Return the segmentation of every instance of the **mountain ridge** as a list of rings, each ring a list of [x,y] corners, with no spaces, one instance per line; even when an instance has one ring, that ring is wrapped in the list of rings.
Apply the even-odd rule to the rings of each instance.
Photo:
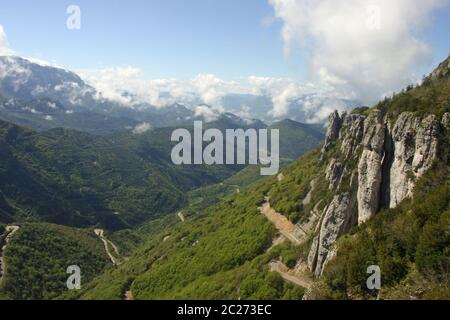
[[[302,272],[303,276],[315,277],[314,284],[303,297],[309,299],[370,299],[397,296],[418,298],[449,297],[448,271],[450,239],[448,213],[448,159],[450,107],[446,98],[450,90],[450,84],[447,76],[402,92],[370,109],[361,109],[362,113],[344,114],[334,113],[330,118],[330,123],[324,146],[299,159],[282,171],[283,178],[267,178],[205,210],[188,224],[181,224],[157,234],[117,271],[100,276],[75,297],[82,299],[121,298],[121,283],[127,279],[126,287],[138,299],[202,298],[237,299],[236,291],[241,299],[281,299],[290,290],[281,278],[270,272],[269,261],[281,261],[290,267],[292,272]],[[272,247],[277,235],[276,230],[257,211],[266,196],[274,209],[287,217],[297,224],[305,242],[298,246],[283,244]],[[371,265],[379,265],[382,271],[383,290],[376,291],[366,288],[367,268]],[[238,246],[234,241],[239,241],[239,247],[249,249],[246,259],[227,262],[220,259],[237,253],[227,246]],[[261,238],[249,237],[250,230],[246,229],[249,220],[266,234]],[[436,239],[430,235],[437,229],[443,236]],[[409,283],[418,290],[414,293],[404,288]],[[391,197],[383,202],[381,194],[387,192]],[[189,264],[189,275],[179,266]],[[233,225],[233,231],[220,225]],[[234,235],[229,238],[221,237],[228,233]],[[169,240],[162,241],[168,234],[172,235]],[[201,262],[208,255],[208,264]],[[211,219],[219,223],[211,226]]]

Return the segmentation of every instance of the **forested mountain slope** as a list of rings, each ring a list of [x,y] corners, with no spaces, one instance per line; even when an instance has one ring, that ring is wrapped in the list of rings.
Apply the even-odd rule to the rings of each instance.
[[[43,221],[79,227],[103,227],[110,231],[122,229],[114,233],[106,231],[106,236],[116,244],[123,257],[130,255],[143,239],[158,237],[163,230],[170,230],[181,220],[176,214],[178,207],[189,222],[193,216],[202,216],[202,209],[241,188],[261,179],[258,167],[249,167],[240,171],[241,166],[172,166],[170,160],[171,145],[169,138],[173,128],[154,129],[139,135],[122,133],[101,137],[70,130],[56,129],[40,133],[1,121],[0,126],[1,155],[0,164],[0,234],[4,233],[4,225],[19,225],[20,229],[11,242],[4,255],[10,266],[0,294],[0,298],[43,299],[53,298],[66,291],[64,279],[69,276],[64,273],[68,265],[79,265],[88,274],[83,278],[84,284],[107,268],[112,269],[100,238],[95,236],[93,229],[77,229],[48,224]],[[283,122],[279,126],[282,146],[298,146],[296,150],[282,149],[282,157],[287,160],[303,153],[311,144],[319,146],[322,133],[313,126],[290,123],[291,128],[283,129]],[[225,118],[207,125],[224,129],[236,125]],[[306,145],[301,139],[288,140],[298,136],[309,137]],[[283,156],[284,150],[290,153]],[[75,243],[78,236],[81,242]]]
[[[411,299],[449,297],[449,249],[450,243],[448,211],[449,207],[449,166],[450,92],[449,61],[447,60],[419,87],[412,87],[370,109],[359,109],[350,115],[334,113],[331,117],[324,147],[301,158],[284,170],[281,178],[269,178],[205,210],[191,220],[155,234],[124,265],[99,277],[73,296],[81,299],[122,298],[123,291],[132,291],[136,299],[197,298],[247,299],[262,298],[299,298],[304,291],[283,281],[282,274],[274,271],[274,263],[281,263],[290,269],[289,273],[301,278],[314,280],[314,284],[307,290],[306,298],[388,298],[397,297]],[[271,215],[279,220],[285,214],[293,225],[289,240],[280,245],[277,229],[261,213],[261,206],[266,200],[281,216]],[[367,267],[371,265],[378,265],[382,273],[383,284],[381,292],[368,290],[366,286]]]
[[[129,134],[125,137],[99,137],[70,130],[56,129],[42,133],[36,132],[0,121],[0,192],[0,219],[5,222],[29,220],[46,221],[61,224],[77,226],[88,226],[100,223],[108,228],[121,228],[137,224],[173,211],[185,203],[185,192],[196,187],[211,183],[219,182],[240,169],[236,167],[209,167],[199,166],[194,168],[178,167],[170,162],[170,131],[139,136]]]
[[[49,224],[28,224],[21,225],[11,238],[4,253],[3,251],[5,267],[0,287],[0,298],[13,299],[32,299],[37,300],[54,298],[61,293],[67,290],[66,282],[70,274],[66,273],[68,266],[79,266],[82,272],[82,281],[88,281],[112,266],[102,243],[94,233],[93,229],[78,229]],[[1,239],[2,232],[0,232],[0,245]]]

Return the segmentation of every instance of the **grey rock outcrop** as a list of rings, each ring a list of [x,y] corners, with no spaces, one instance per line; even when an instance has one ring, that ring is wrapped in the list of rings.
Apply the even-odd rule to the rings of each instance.
[[[336,159],[332,159],[329,164],[326,170],[326,178],[329,182],[329,189],[332,190],[338,187],[340,180],[341,177],[344,169],[342,163],[338,162]]]
[[[357,194],[358,210],[358,223],[362,224],[372,217],[379,210],[380,194],[380,188],[382,180],[382,166],[384,158],[385,126],[383,122],[381,111],[376,111],[371,113],[364,123],[363,149],[358,166],[358,190]]]
[[[441,63],[431,74],[427,79],[429,81],[437,80],[438,79],[447,76],[449,73],[450,75],[450,55],[446,60]]]
[[[441,123],[444,128],[444,129],[449,130],[450,130],[450,113],[445,113],[442,118],[442,119]]]
[[[428,171],[439,158],[440,134],[450,128],[450,114],[446,114],[440,119],[435,115],[421,116],[408,112],[400,114],[396,120],[383,116],[381,111],[373,109],[368,116],[343,114],[341,118],[337,112],[330,116],[330,127],[328,131],[326,144],[322,151],[322,160],[338,139],[342,156],[329,160],[325,174],[330,190],[335,190],[335,196],[322,212],[320,221],[308,257],[308,266],[316,276],[320,276],[326,263],[331,258],[336,240],[356,225],[365,223],[383,207],[395,207],[406,198],[413,196],[413,189],[418,178]]]
[[[392,131],[393,149],[393,161],[390,169],[389,182],[389,207],[393,208],[406,198],[411,196],[416,180],[426,172],[432,165],[437,156],[439,124],[435,115],[429,115],[422,120],[412,113],[408,112],[400,115],[394,126]]]
[[[334,141],[338,140],[342,124],[342,120],[337,110],[329,116],[327,134],[326,132],[325,142],[322,151],[324,152],[328,151],[331,147]]]
[[[334,197],[330,204],[325,210],[319,233],[315,238],[308,257],[308,262],[310,270],[318,277],[322,274],[324,265],[326,264],[331,255],[330,254],[337,239],[344,234],[350,231],[350,230],[355,224],[357,218],[355,208],[356,198],[353,192],[348,192]]]
[[[360,145],[363,135],[364,129],[365,117],[361,115],[353,114],[344,114],[343,117],[341,130],[340,135],[340,140],[342,141],[341,150],[345,158],[351,157],[354,152],[356,152]]]

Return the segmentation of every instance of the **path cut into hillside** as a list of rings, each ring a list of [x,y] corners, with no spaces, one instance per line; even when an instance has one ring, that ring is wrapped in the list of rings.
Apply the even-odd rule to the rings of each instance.
[[[277,230],[291,242],[295,245],[300,245],[302,242],[300,238],[296,235],[297,231],[297,226],[291,222],[283,215],[277,212],[271,206],[269,199],[269,197],[265,197],[265,201],[262,206],[258,208],[261,213],[274,225]]]
[[[305,269],[301,265],[296,267],[296,269],[290,269],[280,261],[271,261],[270,264],[270,272],[277,272],[284,280],[307,289],[311,287],[313,281],[310,276],[307,275]]]
[[[180,222],[185,222],[185,220],[186,220],[184,215],[183,212],[180,212],[177,214],[178,218],[182,221]]]
[[[122,258],[120,254],[117,246],[111,241],[104,236],[104,230],[102,229],[95,229],[94,231],[97,236],[101,239],[104,245],[105,250],[107,254],[114,266],[119,266],[122,262],[113,255],[110,250],[109,245],[112,247],[117,256],[117,257]]]
[[[4,254],[5,251],[14,234],[18,231],[20,227],[18,226],[7,226],[4,235],[4,242],[2,246],[0,248],[0,284],[2,283],[6,270],[6,262]]]

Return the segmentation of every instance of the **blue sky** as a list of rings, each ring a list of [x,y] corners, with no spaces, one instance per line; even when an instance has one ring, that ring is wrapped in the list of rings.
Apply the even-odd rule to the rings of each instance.
[[[130,1],[114,0],[86,0],[68,1],[38,0],[2,1],[0,12],[0,23],[4,28],[12,48],[21,55],[37,57],[76,69],[96,68],[131,65],[138,66],[150,77],[191,77],[200,73],[213,73],[225,78],[232,78],[249,75],[301,78],[305,76],[306,65],[303,59],[285,59],[283,55],[283,43],[280,35],[281,21],[273,19],[273,8],[267,1],[259,0],[189,0],[134,0]],[[433,47],[436,62],[449,54],[450,21],[448,9],[439,11],[434,15],[432,25],[420,36]],[[82,28],[78,31],[66,30],[66,9],[69,4],[78,4],[82,11]]]
[[[0,23],[4,28],[12,48],[22,55],[38,57],[75,68],[93,68],[113,66],[133,65],[140,66],[150,77],[190,77],[199,73],[214,73],[231,79],[243,75],[263,75],[267,76],[294,75],[283,58],[282,43],[279,33],[281,23],[275,23],[269,27],[265,26],[263,21],[271,16],[273,9],[263,0],[228,0],[224,1],[210,0],[158,0],[108,1],[104,0],[86,1],[26,1],[21,0],[2,3],[0,14]],[[78,31],[70,31],[66,29],[66,8],[71,3],[79,5],[82,11],[82,28]]]
[[[419,79],[450,53],[450,0],[294,0],[35,0],[2,1],[0,14],[0,53],[7,37],[9,47],[19,56],[37,58],[78,72],[109,99],[122,99],[123,90],[133,92],[147,102],[160,107],[176,101],[183,103],[198,101],[221,109],[224,96],[230,93],[248,93],[268,96],[273,102],[273,115],[280,118],[287,115],[294,101],[312,115],[311,119],[324,119],[332,109],[345,108],[340,101],[352,100],[369,105]],[[77,4],[81,9],[81,30],[68,30],[66,26],[68,5]],[[377,29],[368,24],[374,17],[368,10],[374,3],[379,10]],[[306,95],[314,95],[312,99],[299,101]],[[242,113],[248,113],[248,106],[242,105]],[[170,99],[164,99],[163,94],[169,93]]]

